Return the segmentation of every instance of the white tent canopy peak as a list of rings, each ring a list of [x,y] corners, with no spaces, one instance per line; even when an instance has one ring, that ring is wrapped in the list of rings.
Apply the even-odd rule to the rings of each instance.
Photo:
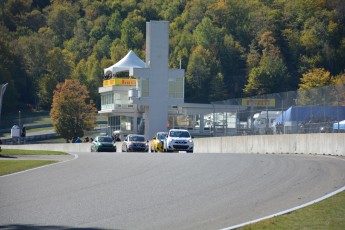
[[[109,67],[104,69],[104,75],[114,74],[118,72],[128,71],[132,68],[145,68],[146,66],[145,62],[140,59],[132,50],[130,50],[125,57],[124,57],[119,61],[115,64]]]

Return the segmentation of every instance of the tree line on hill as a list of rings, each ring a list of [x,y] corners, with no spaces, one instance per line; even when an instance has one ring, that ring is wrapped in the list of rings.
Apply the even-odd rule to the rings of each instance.
[[[86,87],[97,108],[100,108],[100,96],[97,89],[102,85],[103,69],[115,63],[131,50],[144,60],[145,54],[145,22],[152,20],[165,20],[170,22],[169,63],[170,68],[179,68],[180,64],[186,71],[185,102],[207,102],[247,96],[265,94],[345,82],[344,72],[345,66],[345,5],[343,0],[176,0],[48,0],[2,0],[0,6],[0,84],[9,83],[4,98],[2,112],[9,113],[32,106],[50,110],[53,100],[53,92],[58,84],[68,79],[77,80]]]

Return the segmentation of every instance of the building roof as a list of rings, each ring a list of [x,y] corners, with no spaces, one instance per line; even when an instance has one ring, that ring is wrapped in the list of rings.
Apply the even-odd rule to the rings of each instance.
[[[108,75],[111,73],[113,74],[119,72],[128,71],[132,68],[145,68],[146,66],[145,62],[140,59],[131,49],[128,53],[128,54],[115,64],[109,67],[104,69],[104,75]]]

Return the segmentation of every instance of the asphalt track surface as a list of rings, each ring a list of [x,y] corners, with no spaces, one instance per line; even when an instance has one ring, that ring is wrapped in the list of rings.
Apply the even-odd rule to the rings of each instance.
[[[16,174],[0,177],[0,229],[153,229],[222,229],[266,216],[304,204],[337,190],[345,185],[345,158],[308,155],[294,155],[222,154],[212,153],[206,154],[164,153],[79,153],[77,159]]]

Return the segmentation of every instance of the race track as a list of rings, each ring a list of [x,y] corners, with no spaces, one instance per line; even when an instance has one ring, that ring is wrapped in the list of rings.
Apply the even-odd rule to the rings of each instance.
[[[299,155],[219,154],[215,153],[201,154],[169,153],[78,153],[79,157],[74,160],[17,174],[0,177],[0,228],[23,229],[62,229],[66,228],[74,229],[221,229],[292,208],[316,199],[345,186],[345,158],[308,155]]]

